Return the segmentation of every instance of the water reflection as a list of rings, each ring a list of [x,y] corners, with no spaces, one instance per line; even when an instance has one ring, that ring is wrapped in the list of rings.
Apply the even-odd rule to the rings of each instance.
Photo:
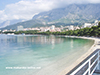
[[[73,39],[71,39],[71,48],[73,48]]]
[[[0,35],[0,52],[5,52],[3,51],[7,52],[5,51],[10,51],[18,49],[19,50],[18,48],[22,48],[29,47],[29,48],[33,47],[33,48],[37,46],[35,45],[39,45],[36,47],[44,46],[44,47],[48,45],[49,45],[53,46],[50,48],[54,49],[56,43],[57,44],[64,42],[65,39],[60,37],[52,36],[12,36],[4,35]]]
[[[61,43],[65,40],[63,39],[58,37],[58,38],[54,36],[34,36],[36,37],[32,36],[28,37],[24,36],[17,36],[17,43],[19,43],[24,44],[25,42],[34,43],[34,42],[38,44],[52,44],[53,46],[57,43]]]

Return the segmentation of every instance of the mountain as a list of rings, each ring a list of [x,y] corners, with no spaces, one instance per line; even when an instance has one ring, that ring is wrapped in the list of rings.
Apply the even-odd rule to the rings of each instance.
[[[100,4],[70,4],[72,5],[67,5],[67,6],[63,8],[59,8],[55,9],[45,12],[39,13],[39,14],[34,16],[32,19],[32,20],[27,21],[18,23],[11,26],[4,27],[7,29],[12,28],[12,29],[16,29],[18,25],[21,25],[25,27],[25,28],[28,27],[36,27],[45,26],[49,26],[53,24],[57,26],[64,25],[72,25],[70,24],[77,25],[82,25],[87,22],[93,23],[91,22],[93,22],[97,19],[100,20]]]
[[[0,28],[0,30],[9,29],[17,29],[17,26],[21,26],[20,25],[24,27],[25,28],[32,27],[36,27],[45,26],[44,22],[41,21],[43,20],[27,20],[29,21],[21,22],[17,23],[3,28]]]
[[[68,24],[73,23],[81,23],[81,24],[85,22],[92,22],[96,19],[100,19],[100,4],[72,4],[70,5],[69,5],[64,8],[60,8],[51,10],[52,11],[43,12],[39,14],[34,16],[33,19],[41,19],[45,20],[45,22],[49,24],[52,23],[70,23]]]
[[[5,21],[1,23],[0,24],[0,28],[6,27],[6,26],[10,25],[10,21]]]
[[[0,28],[2,28],[8,26],[15,24],[19,22],[23,22],[25,20],[20,19],[18,20],[7,20],[1,23],[0,24]]]

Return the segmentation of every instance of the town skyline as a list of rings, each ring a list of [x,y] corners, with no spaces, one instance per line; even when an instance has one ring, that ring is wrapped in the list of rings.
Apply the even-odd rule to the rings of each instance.
[[[57,27],[54,25],[43,27],[35,27],[29,28],[25,28],[22,26],[21,25],[17,26],[17,30],[11,30],[13,29],[8,30],[6,29],[1,31],[0,29],[0,31],[3,32],[7,32],[11,31],[12,32],[19,31],[23,31],[36,30],[42,32],[48,32],[46,31],[55,32],[59,32],[71,30],[75,30],[84,28],[88,27],[91,28],[93,26],[98,26],[98,24],[100,21],[99,20],[95,20],[94,23],[84,23],[84,25],[80,26],[72,26],[74,25],[62,26],[62,25],[59,27]]]

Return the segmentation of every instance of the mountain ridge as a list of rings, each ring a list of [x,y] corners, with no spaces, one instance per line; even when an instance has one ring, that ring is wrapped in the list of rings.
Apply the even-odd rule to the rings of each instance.
[[[26,20],[22,19],[17,19],[19,20],[15,19],[13,20],[7,20],[1,23],[0,24],[0,28],[1,28],[15,24],[19,22],[22,22]]]
[[[92,19],[96,19],[100,18],[100,13],[99,15],[100,11],[100,10],[97,10],[100,8],[100,4],[73,4],[69,5],[67,7],[63,8],[54,9],[50,11],[44,12],[34,16],[33,19],[42,19],[47,21],[45,22],[50,22],[54,20],[58,20],[57,21],[61,19],[67,19],[65,18],[70,19],[81,19],[79,18],[84,19],[85,19],[89,21],[92,17]]]
[[[8,26],[4,28],[1,29],[10,29],[10,28],[15,29],[18,27],[16,26],[22,25],[24,28],[29,27],[27,28],[32,27],[36,27],[45,26],[49,26],[53,24],[57,26],[65,25],[63,26],[72,24],[75,25],[82,25],[87,22],[91,23],[95,21],[96,19],[99,20],[100,20],[100,8],[99,10],[100,6],[100,3],[96,4],[73,4],[67,5],[67,6],[63,8],[59,8],[44,12],[40,13],[36,15],[30,20],[24,22],[20,22],[16,24],[9,26]]]

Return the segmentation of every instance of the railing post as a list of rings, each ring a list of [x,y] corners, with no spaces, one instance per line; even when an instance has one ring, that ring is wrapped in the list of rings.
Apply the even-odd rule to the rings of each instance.
[[[89,68],[88,75],[90,75],[91,63],[91,59],[89,59]]]
[[[99,50],[98,52],[98,63],[97,70],[100,70],[99,63]]]

